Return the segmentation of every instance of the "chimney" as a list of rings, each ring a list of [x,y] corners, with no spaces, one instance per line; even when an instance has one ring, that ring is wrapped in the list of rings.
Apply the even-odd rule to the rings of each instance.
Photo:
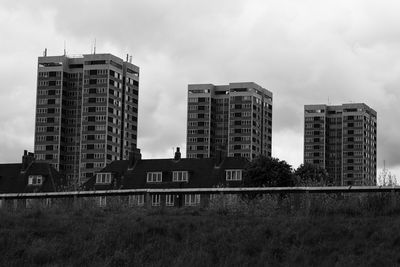
[[[140,149],[137,148],[135,144],[132,144],[131,152],[129,154],[129,169],[133,169],[137,162],[141,160],[141,156]]]
[[[177,146],[176,151],[174,156],[174,160],[179,161],[181,158],[181,154],[179,146],[178,148]]]
[[[24,150],[24,153],[22,157],[22,161],[21,172],[22,172],[26,171],[31,164],[35,160],[34,155],[35,154],[31,152],[27,153],[29,152],[26,150]]]
[[[226,152],[223,148],[222,146],[218,146],[216,147],[215,160],[215,165],[218,166],[222,163],[226,156]]]

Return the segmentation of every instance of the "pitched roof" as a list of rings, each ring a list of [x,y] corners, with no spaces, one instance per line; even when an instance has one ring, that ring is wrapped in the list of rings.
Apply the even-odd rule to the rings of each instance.
[[[0,193],[13,193],[40,192],[52,192],[60,190],[60,186],[64,184],[63,177],[59,174],[60,173],[48,164],[48,163],[40,162],[33,162],[27,167],[26,172],[22,170],[22,163],[0,164]],[[28,185],[29,175],[42,175],[44,179],[42,185]]]
[[[124,184],[124,188],[180,188],[180,187],[184,188],[191,187],[195,188],[202,187],[211,187],[215,184],[213,182],[218,178],[218,170],[214,165],[214,159],[210,158],[204,158],[202,159],[179,159],[181,160],[165,159],[142,160],[137,163],[134,169],[127,172]],[[189,183],[182,183],[172,182],[172,171],[188,171],[189,177]],[[147,183],[147,172],[162,172],[162,183]]]
[[[114,181],[108,185],[102,185],[96,184],[96,176],[90,178],[84,185],[85,190],[94,189],[98,190],[115,189],[166,188],[207,188],[219,186],[238,186],[243,183],[239,181],[225,181],[225,169],[244,169],[248,161],[244,158],[235,158],[227,157],[217,166],[216,159],[212,158],[192,159],[181,159],[177,160],[171,159],[152,159],[138,160],[133,168],[129,168],[129,161],[127,160],[113,162],[102,170],[101,173],[110,172],[114,174]],[[172,182],[173,171],[188,171],[188,182]],[[162,183],[147,183],[147,172],[162,172]]]
[[[0,193],[9,193],[13,191],[12,188],[14,188],[16,183],[16,182],[20,180],[19,176],[22,174],[20,173],[22,164],[10,163],[12,164],[0,164]]]
[[[114,177],[114,180],[111,185],[109,184],[96,184],[96,175],[93,176],[86,181],[81,187],[85,190],[90,190],[94,189],[98,190],[119,189],[122,187],[122,178],[128,169],[130,161],[128,160],[118,160],[112,162],[100,171],[102,173],[112,173]]]

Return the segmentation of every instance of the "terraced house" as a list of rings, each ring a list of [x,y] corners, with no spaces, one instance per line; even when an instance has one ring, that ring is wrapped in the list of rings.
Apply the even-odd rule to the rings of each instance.
[[[243,171],[249,160],[241,157],[224,157],[221,150],[217,150],[216,157],[195,159],[191,158],[182,158],[178,147],[174,158],[166,159],[141,159],[140,150],[135,149],[131,156],[131,160],[114,161],[90,179],[84,185],[84,190],[139,189],[165,189],[190,188],[196,189],[201,188],[226,187],[238,187],[243,186],[244,182]],[[139,192],[126,197],[125,201],[130,205],[135,206],[190,206],[207,205],[214,195],[194,193],[178,194],[165,192],[148,195]],[[98,205],[106,205],[114,197],[98,197]]]
[[[126,61],[110,54],[92,54],[76,56],[45,56],[38,58],[35,144],[35,155],[36,159],[50,164],[67,178],[71,183],[80,184],[85,181],[112,161],[127,159],[129,155],[130,147],[137,142],[138,87],[139,83],[139,68],[131,63],[128,57]]]
[[[25,150],[20,163],[6,163],[0,164],[0,194],[15,193],[25,193],[48,192],[64,191],[66,185],[65,180],[58,171],[53,168],[49,163],[35,161],[33,153],[28,152]],[[14,206],[15,209],[18,206],[29,206],[30,200],[20,199],[19,200],[15,199],[7,203]],[[6,204],[4,200],[0,199],[0,207],[4,207]],[[44,199],[43,201],[50,205],[51,200],[49,199]]]

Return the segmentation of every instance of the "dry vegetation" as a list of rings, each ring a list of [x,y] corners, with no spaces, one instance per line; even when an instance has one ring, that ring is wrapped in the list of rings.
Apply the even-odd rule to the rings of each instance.
[[[0,210],[0,266],[322,266],[400,266],[400,211],[395,204],[400,202],[389,194],[380,194],[375,196],[361,195],[350,197],[339,195],[332,196],[320,195],[312,196],[308,199],[302,196],[287,196],[256,198],[252,200],[226,200],[216,199],[210,208],[150,209],[116,206],[104,208],[87,207],[88,205],[72,208],[55,207],[47,209],[36,207],[30,209],[14,211],[4,209]]]

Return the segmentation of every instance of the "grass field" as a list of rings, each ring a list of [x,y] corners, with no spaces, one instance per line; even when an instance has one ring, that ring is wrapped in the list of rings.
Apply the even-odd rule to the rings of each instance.
[[[191,208],[173,209],[107,208],[94,208],[44,209],[37,208],[15,211],[0,210],[0,266],[395,266],[400,265],[400,213],[395,210],[385,211],[370,207],[364,211],[343,207],[323,213],[317,208],[312,208],[308,214],[287,212],[282,210],[266,213],[259,212],[259,208],[253,210],[221,207],[207,209]]]

